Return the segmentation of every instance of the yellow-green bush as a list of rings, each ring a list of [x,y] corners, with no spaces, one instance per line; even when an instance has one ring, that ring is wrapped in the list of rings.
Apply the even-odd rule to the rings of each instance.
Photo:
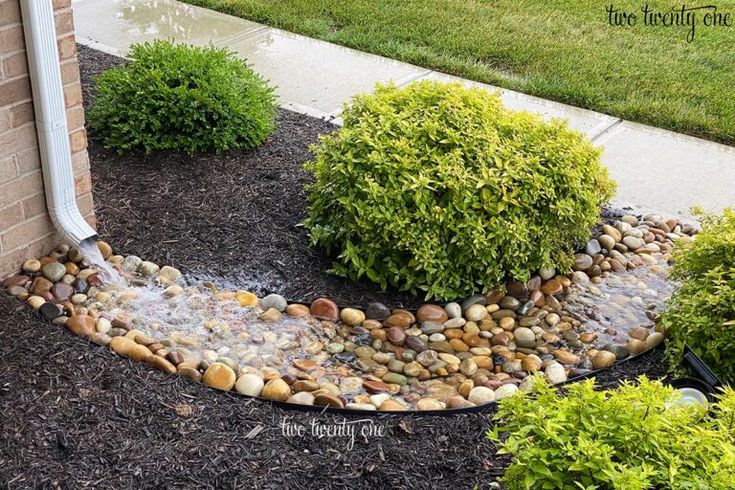
[[[692,243],[679,245],[675,254],[675,262],[670,276],[680,282],[668,305],[663,317],[663,324],[669,330],[671,338],[667,343],[667,355],[674,369],[680,365],[685,344],[687,344],[726,382],[735,384],[735,209],[730,209],[718,216],[708,216],[704,218],[701,231]]]
[[[305,166],[315,174],[316,181],[309,189],[310,206],[306,223],[314,243],[338,255],[331,271],[354,279],[366,277],[385,287],[389,285],[412,291],[423,290],[429,298],[451,299],[492,286],[507,278],[523,279],[542,266],[568,268],[574,245],[586,240],[599,217],[599,207],[611,197],[614,185],[599,162],[600,153],[583,134],[573,131],[562,121],[543,122],[537,115],[508,111],[501,103],[499,96],[478,88],[466,88],[461,85],[426,81],[404,87],[378,86],[374,94],[356,96],[343,113],[344,128],[322,138],[320,144],[312,147],[316,158]]]
[[[636,385],[626,383],[615,390],[597,391],[594,387],[594,379],[569,385],[567,395],[563,395],[542,378],[536,380],[535,393],[510,397],[502,400],[495,418],[496,428],[488,432],[488,436],[500,447],[499,454],[513,454],[513,460],[505,475],[503,483],[508,490],[565,489],[617,489],[622,490],[687,489],[729,490],[735,487],[735,391],[727,389],[707,415],[701,406],[671,406],[678,394],[676,390],[657,381],[649,381],[643,376]]]

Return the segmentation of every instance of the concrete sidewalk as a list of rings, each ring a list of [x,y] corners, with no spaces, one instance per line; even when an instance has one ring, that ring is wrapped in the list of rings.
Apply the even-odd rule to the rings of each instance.
[[[73,7],[78,42],[112,54],[125,55],[131,44],[161,38],[201,45],[210,43],[233,50],[248,60],[255,70],[270,80],[275,85],[283,107],[317,117],[338,118],[343,105],[355,94],[372,90],[376,82],[393,80],[398,86],[422,79],[455,80],[493,90],[498,88],[457,78],[427,69],[331,44],[172,0],[74,0]],[[735,148],[626,121],[606,115],[502,89],[502,99],[509,108],[541,113],[546,117],[566,118],[572,127],[583,132],[604,149],[603,161],[620,185],[614,205],[631,206],[640,211],[690,216],[689,208],[696,204],[714,212],[735,204]]]

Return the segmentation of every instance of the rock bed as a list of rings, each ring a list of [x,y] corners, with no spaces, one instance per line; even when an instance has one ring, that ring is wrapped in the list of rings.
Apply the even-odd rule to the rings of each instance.
[[[2,281],[5,291],[30,305],[43,317],[116,352],[172,374],[176,373],[214,388],[296,404],[383,411],[434,410],[469,407],[489,403],[527,388],[529,375],[541,372],[553,383],[613,365],[615,361],[657,346],[664,338],[655,326],[658,311],[671,290],[664,277],[674,241],[690,241],[695,228],[656,216],[626,216],[602,228],[575,257],[573,268],[567,275],[544,269],[526,282],[511,282],[500,288],[443,306],[425,303],[415,312],[372,303],[366,309],[340,308],[329,299],[319,298],[310,305],[288,304],[283,297],[273,294],[260,298],[246,291],[219,291],[211,281],[189,286],[177,269],[115,254],[106,242],[97,242],[102,256],[128,280],[129,287],[104,286],[96,269],[75,249],[61,246],[49,256],[25,262],[22,273]]]

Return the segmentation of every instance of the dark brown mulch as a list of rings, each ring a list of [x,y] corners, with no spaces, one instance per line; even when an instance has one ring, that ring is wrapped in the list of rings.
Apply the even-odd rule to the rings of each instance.
[[[175,376],[169,376],[114,354],[41,319],[27,307],[0,292],[0,489],[60,488],[65,489],[94,488],[254,488],[399,488],[486,488],[508,462],[508,457],[494,457],[495,448],[484,438],[492,413],[448,416],[413,416],[369,418],[386,431],[383,437],[356,438],[353,449],[348,450],[348,437],[317,437],[309,435],[312,421],[324,424],[361,420],[369,417],[314,414],[282,410],[260,401],[218,392]],[[600,386],[614,386],[618,379],[633,378],[642,373],[656,378],[665,374],[665,364],[659,351],[606,372],[597,378]],[[307,427],[304,437],[284,437],[281,426],[284,421]]]
[[[331,258],[311,246],[307,231],[298,225],[305,217],[307,203],[304,187],[311,177],[300,166],[311,157],[307,146],[317,141],[317,136],[334,130],[335,126],[326,121],[282,110],[278,116],[279,129],[260,147],[252,151],[239,151],[191,156],[175,152],[139,153],[122,156],[105,148],[90,129],[90,154],[98,231],[119,253],[136,255],[161,264],[169,264],[200,278],[213,279],[215,283],[244,288],[261,295],[276,292],[291,300],[309,302],[319,296],[328,296],[343,305],[366,305],[372,301],[381,301],[394,306],[417,306],[418,298],[395,292],[385,293],[376,285],[367,281],[355,283],[326,273],[331,264]],[[119,58],[80,46],[79,56],[85,104],[90,105],[92,86],[89,78],[122,62]]]

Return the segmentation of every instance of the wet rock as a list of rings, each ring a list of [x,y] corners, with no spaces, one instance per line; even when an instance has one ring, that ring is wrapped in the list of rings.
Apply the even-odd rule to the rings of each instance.
[[[288,306],[286,300],[283,296],[276,294],[269,294],[260,301],[262,309],[267,310],[272,308],[280,312],[284,312]]]
[[[535,334],[530,328],[524,327],[518,327],[513,330],[513,334],[515,341],[518,346],[525,347],[531,347],[535,346],[536,340]]]
[[[125,258],[121,264],[122,270],[130,272],[137,272],[144,261],[139,257],[131,255]]]
[[[262,378],[255,374],[244,374],[238,378],[235,384],[235,390],[239,393],[250,396],[260,396],[265,384]]]
[[[177,370],[175,366],[167,360],[157,355],[152,355],[146,359],[146,363],[150,366],[154,368],[169,374],[173,374],[177,372]]]
[[[387,411],[391,412],[396,411],[407,411],[406,407],[397,401],[392,399],[387,399],[380,404],[379,409],[381,411]]]
[[[664,337],[662,333],[658,332],[653,332],[655,333],[652,333],[647,337],[645,341],[647,348],[653,348],[657,346],[662,342]]]
[[[311,315],[318,319],[331,322],[337,322],[339,319],[339,309],[333,301],[325,298],[318,298],[311,304],[310,311]]]
[[[391,315],[391,311],[386,306],[381,303],[375,302],[369,304],[365,312],[366,318],[376,320],[382,321],[387,319]]]
[[[132,340],[123,336],[118,336],[111,339],[109,346],[113,351],[137,361],[144,361],[149,357],[153,355],[146,347],[136,343]],[[69,322],[67,322],[68,327]]]
[[[44,277],[53,283],[60,281],[64,276],[66,274],[66,270],[63,264],[57,262],[53,262],[47,264],[43,266],[41,270]]]
[[[618,360],[626,359],[630,354],[626,346],[622,345],[612,344],[607,344],[602,348],[606,351],[613,353]]]
[[[220,362],[214,362],[206,370],[202,378],[202,382],[206,385],[213,388],[225,391],[230,391],[236,382],[236,375],[233,369],[224,363]]]
[[[261,396],[269,400],[278,401],[287,401],[291,395],[291,388],[287,383],[280,378],[274,378],[267,382],[262,389]]]
[[[555,295],[563,293],[563,287],[559,279],[555,278],[547,281],[542,285],[541,290],[544,294],[549,295]]]
[[[430,304],[424,304],[417,310],[416,315],[416,321],[420,322],[429,321],[439,323],[443,323],[448,320],[448,315],[446,311],[439,306]]]
[[[574,261],[572,267],[573,270],[578,271],[584,271],[588,269],[593,265],[593,261],[592,257],[586,254],[581,254],[579,253],[574,255]]]
[[[403,329],[396,327],[390,327],[387,331],[387,336],[389,341],[394,344],[399,346],[403,345],[406,339],[406,335]]]
[[[289,403],[300,405],[314,405],[315,396],[308,392],[298,392],[291,396],[286,400]]]
[[[62,282],[60,282],[51,286],[51,293],[54,297],[55,300],[60,302],[64,301],[68,301],[74,293],[74,288],[69,285]]]
[[[274,308],[270,308],[263,313],[259,316],[259,320],[269,323],[273,323],[277,322],[281,319],[281,315],[280,311]]]
[[[62,312],[59,306],[55,304],[49,302],[45,302],[40,306],[39,311],[43,318],[47,320],[47,321],[51,321],[60,316],[61,316]]]
[[[474,304],[465,309],[465,318],[469,321],[479,322],[480,321],[487,317],[488,313],[484,305],[478,304]]]
[[[70,317],[66,323],[66,327],[76,335],[84,337],[90,337],[95,331],[95,319],[87,315],[76,315],[71,317]]]
[[[23,272],[30,273],[34,273],[40,271],[41,267],[41,262],[35,259],[31,259],[24,262],[22,266]]]
[[[444,308],[446,312],[449,319],[461,318],[462,314],[462,310],[460,305],[455,302],[451,302],[446,304]]]
[[[139,269],[140,273],[145,277],[153,277],[157,275],[160,271],[160,267],[156,264],[152,262],[148,261],[144,261],[140,263]]]
[[[565,382],[567,379],[567,375],[565,369],[562,365],[557,362],[553,362],[548,365],[545,370],[545,374],[551,384],[557,384]]]
[[[467,298],[462,302],[461,307],[463,312],[467,310],[471,306],[477,304],[484,306],[486,306],[488,301],[486,296],[482,295],[474,295]]]
[[[596,239],[590,239],[587,243],[583,251],[588,255],[592,257],[601,252],[602,248],[600,242]]]
[[[350,326],[357,326],[361,325],[366,318],[365,314],[360,310],[352,308],[344,308],[340,313],[340,318],[342,322]]]
[[[597,353],[592,360],[592,365],[594,369],[602,369],[610,367],[614,365],[616,361],[616,358],[615,354],[606,350],[602,350]]]
[[[476,405],[483,405],[495,401],[495,392],[491,389],[483,386],[479,386],[472,389],[469,394],[468,400]]]
[[[495,401],[499,401],[503,399],[513,395],[519,391],[517,385],[509,383],[508,384],[504,384],[495,390],[494,394],[495,398]]]
[[[314,405],[319,406],[329,407],[336,408],[344,408],[344,404],[342,400],[337,396],[329,393],[318,393],[314,398]]]
[[[259,301],[258,297],[254,294],[250,292],[246,291],[238,291],[235,295],[235,299],[237,300],[241,307],[253,307],[257,305]],[[262,308],[266,310],[270,308]],[[276,307],[275,310],[280,311]],[[308,314],[308,308],[307,311]]]
[[[158,277],[166,282],[173,283],[178,282],[182,277],[181,272],[177,269],[173,267],[169,266],[163,266],[159,272]]]
[[[306,305],[298,304],[291,304],[286,307],[285,311],[288,316],[296,318],[301,318],[309,315],[309,309]]]
[[[396,327],[404,329],[410,326],[413,322],[413,317],[406,312],[397,312],[392,314],[386,319],[384,323],[386,327]]]
[[[421,398],[416,404],[417,410],[422,411],[427,411],[444,410],[445,404],[435,399],[431,398]]]

